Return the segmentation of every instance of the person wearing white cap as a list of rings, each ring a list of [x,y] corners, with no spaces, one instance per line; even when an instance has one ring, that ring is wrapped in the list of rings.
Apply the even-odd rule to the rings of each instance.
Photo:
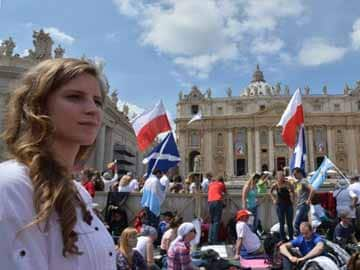
[[[167,261],[167,270],[189,270],[198,269],[198,267],[194,266],[192,263],[190,252],[190,243],[196,236],[196,230],[194,224],[186,222],[179,226],[177,233],[177,238],[171,242],[169,249],[167,253],[168,256]]]
[[[157,231],[154,227],[146,225],[144,225],[141,229],[140,235],[137,240],[137,244],[135,249],[142,255],[146,262],[149,270],[156,270],[161,269],[155,264],[154,257],[154,248],[153,244],[154,242],[157,238]]]

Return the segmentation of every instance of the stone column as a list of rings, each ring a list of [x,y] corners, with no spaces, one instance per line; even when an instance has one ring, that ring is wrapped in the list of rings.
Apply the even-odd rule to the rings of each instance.
[[[251,128],[248,128],[247,131],[247,160],[248,168],[247,172],[249,175],[253,173],[254,173],[254,166],[253,162],[254,156],[253,157],[254,150],[253,143],[252,138],[253,140],[253,134]]]
[[[274,163],[274,144],[273,129],[271,128],[270,127],[268,131],[269,147],[269,171],[272,172],[273,172],[275,168]]]
[[[261,167],[260,146],[260,136],[259,131],[256,127],[255,129],[255,168],[256,172],[260,172],[261,171]]]
[[[328,156],[334,163],[335,161],[335,151],[334,153],[335,146],[333,138],[332,130],[333,131],[332,127],[327,127],[327,144]]]
[[[308,128],[308,150],[308,162],[310,171],[314,171],[315,170],[314,161],[314,145],[313,130],[312,128]]]
[[[96,168],[101,169],[99,168],[103,169],[104,160],[105,150],[105,125],[102,125],[97,138],[96,147]]]
[[[351,175],[352,174],[356,174],[358,173],[357,166],[357,151],[356,136],[354,127],[352,127],[347,129],[346,140],[347,149],[348,155],[348,169]]]
[[[234,176],[234,151],[233,134],[232,129],[229,129],[228,132],[228,138],[227,143],[228,148],[227,151],[226,170],[226,174],[231,177]]]
[[[204,138],[204,152],[205,154],[204,159],[204,163],[203,172],[204,174],[208,172],[213,172],[212,162],[213,156],[212,138],[211,134],[211,130],[207,131],[205,131]]]

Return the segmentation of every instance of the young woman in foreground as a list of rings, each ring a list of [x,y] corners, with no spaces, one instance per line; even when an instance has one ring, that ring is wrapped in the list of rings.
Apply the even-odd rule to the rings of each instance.
[[[82,186],[72,180],[71,175],[74,165],[79,161],[87,157],[95,141],[102,119],[102,106],[105,96],[105,86],[97,69],[87,61],[71,59],[45,60],[25,73],[20,86],[11,94],[6,117],[4,137],[11,159],[0,164],[0,260],[2,269],[51,270],[65,269],[70,270],[80,269],[95,270],[116,269],[115,250],[112,239],[104,226],[91,209],[91,198]]]

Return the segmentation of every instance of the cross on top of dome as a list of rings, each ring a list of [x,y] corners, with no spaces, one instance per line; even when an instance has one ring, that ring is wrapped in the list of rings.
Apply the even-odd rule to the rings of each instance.
[[[264,78],[263,72],[260,69],[259,64],[257,64],[255,72],[253,74],[253,78],[251,82],[266,82]]]

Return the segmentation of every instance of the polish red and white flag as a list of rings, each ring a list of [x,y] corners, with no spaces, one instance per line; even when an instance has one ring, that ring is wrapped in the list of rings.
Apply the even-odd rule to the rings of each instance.
[[[301,94],[300,89],[297,89],[293,95],[285,111],[282,116],[280,122],[276,126],[282,126],[282,139],[289,147],[294,148],[296,143],[297,134],[297,130],[300,125],[304,124],[304,118],[302,102]]]
[[[172,130],[162,101],[160,101],[150,110],[143,113],[132,120],[131,123],[135,132],[137,139],[139,149],[142,151],[146,150],[152,143],[158,134],[167,131]]]

